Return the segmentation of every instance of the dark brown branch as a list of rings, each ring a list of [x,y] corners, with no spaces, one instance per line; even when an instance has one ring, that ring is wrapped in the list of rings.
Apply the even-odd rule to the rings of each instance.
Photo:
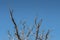
[[[39,29],[42,22],[42,19],[41,19],[37,26],[36,31],[36,39],[35,40],[39,39],[38,38]]]
[[[18,31],[17,24],[16,24],[12,14],[14,12],[10,10],[10,15],[12,22],[13,22],[16,33],[16,35],[18,39],[19,40],[21,40],[20,35],[19,37]]]
[[[46,32],[45,40],[49,39],[48,38],[48,36],[50,32],[50,30],[48,30],[47,34]]]

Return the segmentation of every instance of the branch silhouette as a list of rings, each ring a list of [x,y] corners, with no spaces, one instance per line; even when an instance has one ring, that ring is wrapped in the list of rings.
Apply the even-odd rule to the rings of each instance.
[[[32,29],[27,29],[28,31],[25,35],[25,31],[26,25],[24,24],[26,24],[25,20],[22,24],[23,28],[24,29],[19,31],[21,31],[21,34],[19,34],[18,27],[13,17],[13,10],[10,9],[9,12],[10,10],[10,17],[14,25],[15,30],[15,34],[17,37],[16,36],[17,40],[30,40],[29,37],[30,36],[31,38],[30,34],[34,36],[34,39],[32,40],[47,40],[48,38],[48,36],[50,32],[50,30],[48,30],[46,34],[41,33],[43,34],[39,34],[40,30],[39,32],[42,22],[42,18],[37,24],[37,17],[35,18],[34,23],[34,25],[30,28]],[[8,30],[8,34],[11,38],[12,37],[9,31]],[[35,33],[33,33],[33,31],[36,26]],[[21,27],[21,26],[20,25],[20,27]],[[21,37],[21,35],[22,35],[22,36]]]
[[[12,22],[13,22],[16,33],[15,33],[18,39],[18,40],[22,40],[21,39],[18,33],[18,28],[16,23],[14,19],[12,13],[13,13],[13,9],[12,12],[10,9],[10,15]]]

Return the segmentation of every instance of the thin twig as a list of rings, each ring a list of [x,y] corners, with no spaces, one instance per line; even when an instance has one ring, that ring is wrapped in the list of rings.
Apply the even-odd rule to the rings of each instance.
[[[47,34],[46,32],[45,40],[49,39],[48,38],[48,36],[50,32],[50,30],[48,30]]]

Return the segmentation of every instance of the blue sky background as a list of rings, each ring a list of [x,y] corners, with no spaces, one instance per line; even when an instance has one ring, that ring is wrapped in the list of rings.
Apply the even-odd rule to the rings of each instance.
[[[34,20],[35,16],[38,16],[38,19],[42,19],[41,18],[43,19],[42,26],[43,28],[41,29],[51,29],[52,31],[49,37],[50,39],[51,40],[60,40],[60,0],[0,0],[0,40],[8,40],[8,37],[7,30],[13,31],[13,27],[11,26],[13,26],[12,22],[10,18],[9,12],[9,8],[13,9],[14,13],[13,11],[13,15],[17,24],[18,25],[21,19],[22,20],[27,20],[27,22],[31,24]]]

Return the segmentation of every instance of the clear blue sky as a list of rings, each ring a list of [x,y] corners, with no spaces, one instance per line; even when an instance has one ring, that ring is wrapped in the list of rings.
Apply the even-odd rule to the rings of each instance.
[[[51,40],[60,40],[60,0],[0,0],[0,40],[8,40],[8,37],[7,30],[11,30],[12,32],[13,28],[12,25],[13,27],[13,25],[11,20],[9,16],[9,8],[13,9],[14,10],[13,14],[16,22],[17,22],[18,25],[19,23],[19,21],[22,20],[29,20],[26,22],[28,22],[32,23],[34,19],[35,16],[38,16],[38,18],[42,18],[43,20],[42,27],[45,27],[42,29],[49,29],[47,28],[54,30],[51,32],[50,39]]]

